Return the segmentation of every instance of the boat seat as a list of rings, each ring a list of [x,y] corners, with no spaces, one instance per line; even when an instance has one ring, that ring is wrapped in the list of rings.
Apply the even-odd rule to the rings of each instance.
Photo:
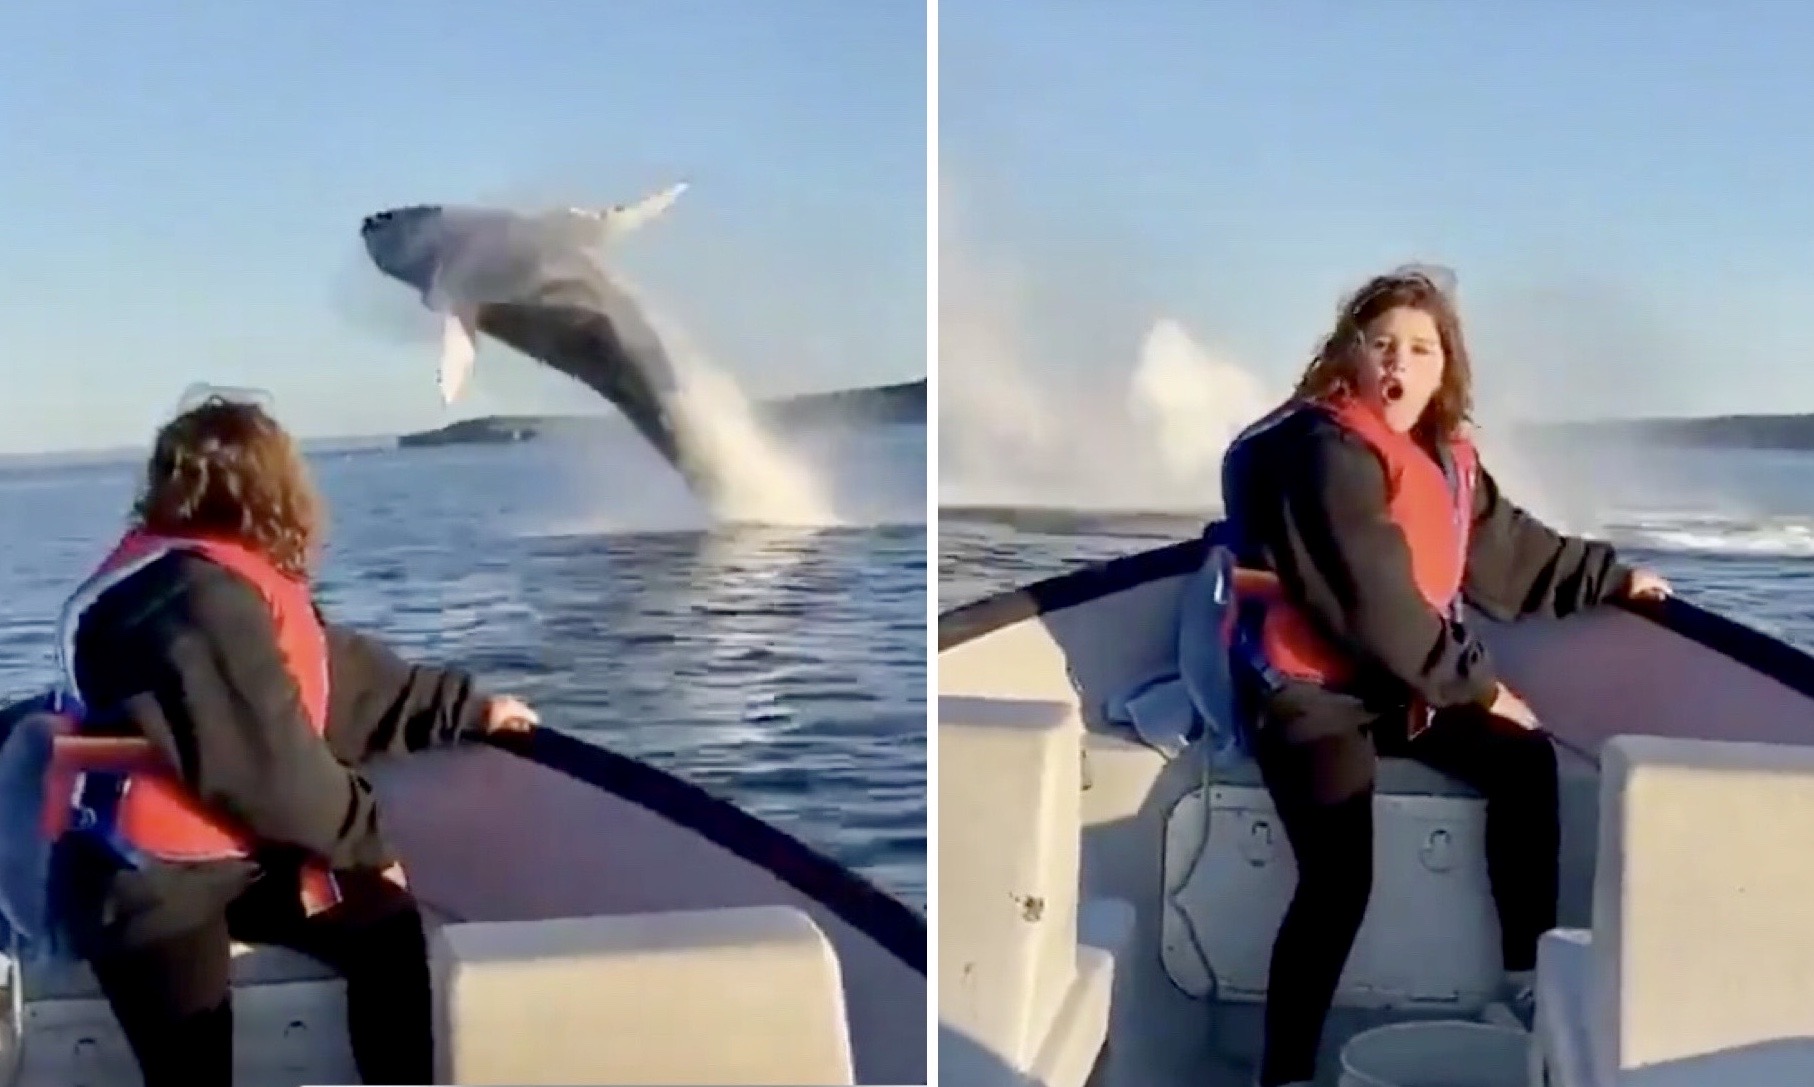
[[[1494,998],[1501,980],[1499,927],[1483,859],[1484,803],[1476,789],[1414,760],[1382,758],[1376,770],[1374,860],[1376,886],[1390,887],[1417,903],[1413,909],[1378,908],[1383,896],[1374,896],[1334,996],[1337,1008],[1434,1007],[1466,1015]],[[1273,939],[1296,886],[1295,860],[1256,762],[1241,757],[1208,769],[1199,744],[1186,754],[1193,762],[1170,770],[1157,796],[1164,806],[1160,869],[1166,904],[1157,919],[1159,957],[1170,983],[1194,999],[1238,1003],[1263,1003],[1268,990]]]
[[[1039,1083],[1054,1087],[1082,1087],[1103,1058],[1110,1029],[1110,998],[1117,974],[1133,954],[1135,912],[1131,904],[1109,897],[1081,898],[1083,723],[1076,705],[1057,701],[941,695],[938,712],[941,771],[937,803],[943,816],[953,824],[985,830],[944,843],[939,855],[939,1065],[943,1079],[975,1085]]]
[[[435,1082],[470,1084],[572,1083],[705,1084],[851,1084],[854,1070],[840,967],[830,942],[806,913],[792,907],[768,906],[523,921],[448,924],[430,937],[437,1048]]]
[[[1399,757],[1386,757],[1379,760],[1376,775],[1376,793],[1387,795],[1480,798],[1480,793],[1459,780],[1412,759]],[[1252,758],[1241,758],[1216,769],[1213,779],[1217,785],[1264,787],[1258,766]]]
[[[303,981],[332,981],[337,977],[327,966],[306,955],[283,947],[235,942],[232,951],[232,976],[235,987]],[[25,994],[27,1001],[100,999],[102,995],[98,984],[86,962],[59,962],[34,965],[27,971]]]
[[[1415,760],[1401,757],[1386,757],[1379,760],[1376,778],[1377,792],[1390,795],[1480,798],[1480,793],[1458,780]],[[1098,768],[1109,762],[1132,761],[1126,772],[1149,778],[1170,758],[1120,729],[1090,729],[1084,736],[1087,758]],[[1236,756],[1214,770],[1215,784],[1234,786],[1264,787],[1258,766],[1250,756]],[[1198,739],[1178,758],[1201,759],[1204,754],[1204,744]]]
[[[321,962],[286,948],[237,942],[232,947],[236,1083],[348,1083],[357,1080],[346,1035],[344,983]],[[24,1019],[19,1025],[23,1060],[10,1087],[59,1087],[72,1083],[130,1083],[138,1080],[130,1050],[89,969],[81,963],[36,964],[24,970]],[[445,922],[427,906],[423,912],[429,937]]]
[[[303,953],[282,946],[235,941],[232,946],[232,981],[235,988],[298,982],[338,982],[338,976],[328,966]],[[27,1001],[101,999],[102,993],[91,969],[83,961],[60,961],[33,965],[26,972],[25,997]],[[426,932],[431,934],[448,919],[428,905],[422,905]]]
[[[1814,882],[1814,853],[1784,846],[1814,838],[1814,748],[1623,735],[1614,737],[1601,749],[1600,831],[1591,934],[1553,930],[1541,945],[1538,988],[1538,1050],[1556,1087],[1610,1087],[1614,1084],[1716,1082],[1759,1087],[1800,1087],[1814,1080],[1814,1006],[1805,998],[1814,968],[1814,935],[1806,924],[1807,899]]]

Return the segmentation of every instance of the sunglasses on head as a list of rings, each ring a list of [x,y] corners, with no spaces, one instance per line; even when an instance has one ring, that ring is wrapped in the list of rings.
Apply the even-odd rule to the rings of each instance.
[[[1443,265],[1418,263],[1411,263],[1396,268],[1387,274],[1390,279],[1400,282],[1418,282],[1429,286],[1447,298],[1453,299],[1457,285],[1457,276],[1453,269]]]
[[[1457,276],[1453,269],[1443,265],[1420,263],[1411,263],[1397,267],[1379,277],[1341,307],[1342,313],[1352,313],[1362,308],[1369,299],[1382,292],[1409,285],[1421,286],[1432,290],[1453,304],[1456,298]]]
[[[212,403],[229,404],[256,408],[274,417],[274,398],[266,391],[253,388],[215,385],[207,383],[195,383],[185,390],[170,417],[175,418],[196,409]]]

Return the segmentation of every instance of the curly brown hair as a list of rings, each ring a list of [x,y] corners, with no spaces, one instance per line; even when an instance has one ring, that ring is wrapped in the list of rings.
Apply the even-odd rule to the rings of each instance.
[[[1323,399],[1351,391],[1365,328],[1384,313],[1399,307],[1415,308],[1429,315],[1436,325],[1445,357],[1442,380],[1418,424],[1418,433],[1428,439],[1447,440],[1458,436],[1471,419],[1473,404],[1471,364],[1457,307],[1429,275],[1413,271],[1402,271],[1374,277],[1345,301],[1335,325],[1300,378],[1293,395],[1297,399]]]
[[[308,579],[324,526],[323,506],[298,447],[287,432],[259,406],[212,396],[165,425],[157,434],[141,493],[132,509],[135,526],[153,534],[224,538],[253,549],[289,576]]]

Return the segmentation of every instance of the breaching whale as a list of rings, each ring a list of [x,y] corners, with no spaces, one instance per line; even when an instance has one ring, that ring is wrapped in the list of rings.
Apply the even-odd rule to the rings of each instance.
[[[424,305],[442,318],[440,389],[445,403],[452,403],[467,382],[481,333],[587,385],[618,407],[645,438],[682,473],[692,489],[710,503],[719,488],[685,422],[674,410],[677,382],[673,362],[640,303],[607,272],[599,257],[605,244],[661,215],[687,187],[682,181],[633,203],[600,209],[568,208],[532,213],[472,206],[416,205],[377,212],[364,219],[360,236],[377,269],[418,292]]]

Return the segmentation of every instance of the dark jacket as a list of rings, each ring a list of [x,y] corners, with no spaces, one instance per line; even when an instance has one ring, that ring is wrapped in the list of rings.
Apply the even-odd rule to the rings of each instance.
[[[1262,704],[1262,711],[1302,739],[1368,723],[1419,698],[1436,709],[1493,701],[1498,679],[1487,648],[1471,630],[1430,608],[1412,581],[1408,542],[1387,514],[1385,472],[1374,451],[1322,412],[1301,411],[1244,442],[1227,475],[1227,502],[1243,563],[1277,572],[1285,592],[1323,635],[1349,652],[1360,665],[1358,678],[1336,690],[1292,680]],[[1479,469],[1463,594],[1477,609],[1500,621],[1533,616],[1564,617],[1616,596],[1630,575],[1610,544],[1559,534],[1504,497],[1490,472]]]
[[[396,859],[383,837],[375,792],[358,767],[374,756],[451,744],[482,732],[484,700],[465,673],[407,663],[377,641],[337,625],[326,624],[330,664],[330,711],[325,745],[316,737],[304,714],[299,691],[280,656],[273,619],[256,590],[236,575],[196,555],[180,553],[161,558],[103,594],[79,623],[74,668],[86,703],[107,731],[146,735],[203,801],[235,819],[266,847],[254,863],[229,861],[183,866],[155,864],[146,872],[99,870],[88,855],[69,904],[79,914],[88,906],[107,930],[166,930],[229,899],[261,865],[318,857],[337,869],[383,869]]]

